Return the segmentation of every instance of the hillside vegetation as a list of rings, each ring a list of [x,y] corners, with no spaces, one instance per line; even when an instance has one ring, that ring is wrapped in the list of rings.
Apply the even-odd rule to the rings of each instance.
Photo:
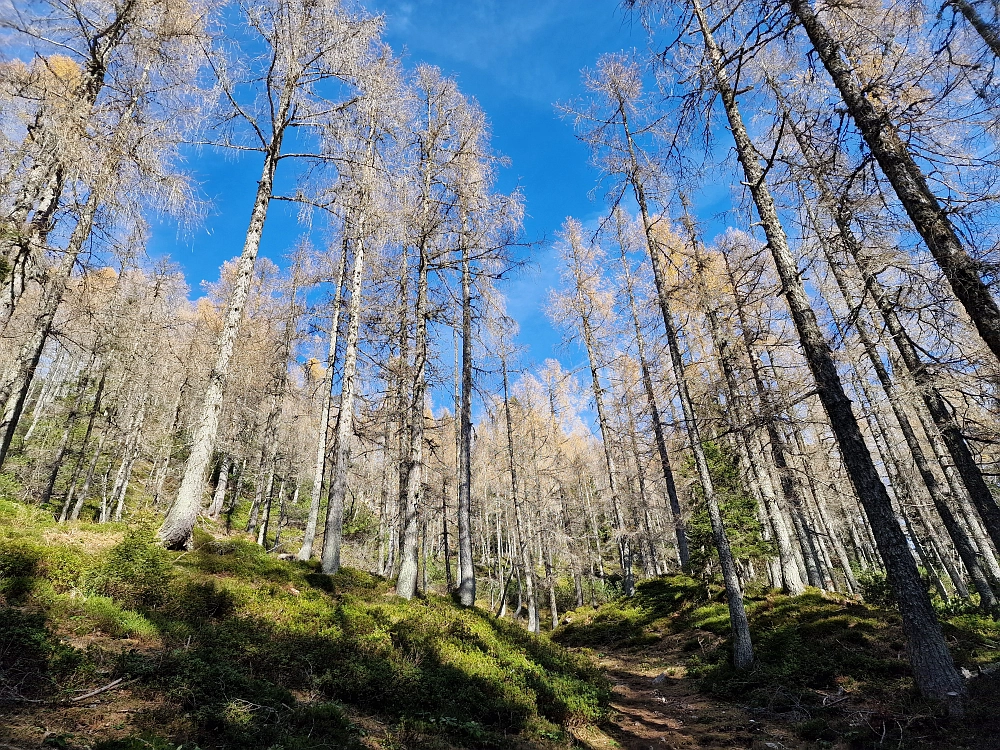
[[[811,747],[989,748],[1000,731],[996,677],[989,666],[1000,658],[1000,625],[979,613],[942,611],[945,635],[972,688],[971,712],[964,721],[944,719],[939,706],[921,700],[911,677],[897,612],[815,589],[795,598],[771,594],[746,597],[758,660],[748,673],[731,668],[728,613],[722,595],[686,575],[667,576],[640,583],[635,596],[570,611],[552,634],[531,635],[521,625],[478,609],[462,609],[443,596],[399,600],[386,580],[347,567],[333,577],[319,574],[315,565],[281,560],[244,538],[199,532],[192,551],[172,553],[156,544],[149,524],[58,524],[33,507],[0,501],[0,712],[0,741],[17,748],[43,746],[100,750],[247,748],[475,748],[641,747],[649,735],[675,747]],[[688,720],[661,724],[632,721],[618,694],[626,687],[634,705],[652,701],[656,717],[678,712]],[[878,579],[868,581],[869,599],[878,601]]]
[[[0,738],[16,747],[51,747],[132,750],[143,748],[335,748],[565,747],[569,742],[568,728],[602,720],[607,694],[605,682],[589,660],[478,609],[462,610],[443,596],[401,601],[382,578],[346,568],[333,577],[317,574],[314,565],[278,560],[248,540],[199,534],[193,551],[170,553],[154,543],[151,529],[143,524],[59,525],[34,508],[3,502],[0,509],[0,709],[6,716]],[[73,699],[117,680],[119,684],[88,699]]]
[[[677,747],[714,747],[901,748],[997,748],[1000,735],[999,671],[993,671],[1000,656],[1000,626],[993,618],[972,612],[941,612],[945,637],[970,686],[970,711],[962,721],[943,718],[941,707],[919,697],[908,662],[898,611],[812,588],[795,598],[772,593],[746,598],[757,659],[752,669],[742,672],[733,669],[728,612],[723,593],[687,576],[675,575],[639,583],[635,597],[569,612],[551,639],[592,655],[622,682],[638,684],[661,715],[670,712],[670,703],[684,703],[676,713],[688,721],[676,734]],[[886,583],[869,580],[869,598],[876,602]],[[615,731],[611,730],[626,747],[640,747],[627,732]],[[699,695],[700,715],[692,716],[691,695]]]

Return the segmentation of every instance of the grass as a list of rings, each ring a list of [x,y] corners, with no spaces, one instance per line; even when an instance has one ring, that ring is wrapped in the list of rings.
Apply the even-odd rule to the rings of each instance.
[[[796,721],[799,737],[823,747],[836,740],[840,747],[874,747],[879,742],[903,743],[899,747],[981,747],[1000,731],[996,677],[980,676],[968,683],[972,697],[970,716],[962,723],[946,721],[939,707],[920,699],[915,689],[905,651],[899,616],[895,611],[814,589],[794,598],[771,593],[746,598],[756,659],[753,669],[742,672],[732,669],[728,609],[721,596],[708,597],[702,584],[685,576],[673,576],[640,583],[635,599],[614,601],[597,609],[583,608],[566,616],[571,622],[554,632],[553,639],[565,645],[640,654],[671,638],[680,652],[687,677],[697,679],[702,693],[758,711]],[[971,672],[1000,661],[1000,622],[983,614],[967,613],[943,618],[942,627],[958,664]],[[926,736],[929,744],[906,744]],[[836,701],[845,694],[850,700]]]
[[[154,544],[149,526],[56,526],[47,516],[22,505],[0,501],[0,644],[0,698],[30,719],[32,700],[54,701],[120,677],[132,681],[128,692],[138,701],[127,722],[64,741],[109,750],[154,747],[216,748],[417,747],[566,747],[570,742],[567,728],[602,720],[609,695],[604,679],[586,658],[477,609],[462,610],[446,598],[433,596],[405,602],[394,597],[387,581],[349,568],[325,577],[313,565],[277,560],[247,540],[198,534],[193,551],[170,554]]]

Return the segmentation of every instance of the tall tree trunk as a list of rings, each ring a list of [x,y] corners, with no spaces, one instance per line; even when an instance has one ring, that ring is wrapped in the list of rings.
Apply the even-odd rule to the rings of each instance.
[[[84,464],[87,449],[97,417],[101,412],[102,401],[107,374],[107,368],[102,373],[97,389],[85,432],[78,453],[78,457],[69,484],[69,488],[58,521],[65,522],[68,518],[68,514],[71,507],[74,490],[80,469]]]
[[[43,492],[40,504],[45,506],[50,501],[58,476],[59,472],[62,467],[70,445],[72,433],[79,415],[82,402],[91,381],[91,369],[96,358],[95,353],[80,375],[80,382],[69,412],[66,417],[66,423],[55,456],[46,487]],[[102,388],[106,373],[106,368],[101,379]]]
[[[947,486],[941,483],[933,470],[914,429],[893,381],[885,367],[874,340],[874,336],[863,317],[859,315],[854,318],[855,328],[870,363],[885,394],[915,465],[935,508],[955,546],[978,593],[983,607],[990,610],[996,606],[997,599],[979,563],[966,530],[957,520],[952,510],[953,501]],[[858,309],[843,270],[836,261],[821,231],[818,221],[807,204],[807,209],[829,266],[835,279],[847,311]]]
[[[899,318],[897,311],[887,291],[882,285],[851,226],[853,218],[847,201],[836,201],[833,216],[843,248],[854,261],[864,283],[863,298],[874,305],[885,324],[906,369],[919,389],[923,401],[937,430],[929,430],[928,436],[933,446],[938,442],[938,431],[971,500],[984,524],[986,532],[996,548],[1000,551],[1000,506],[987,484],[949,405],[936,386],[933,376]],[[814,170],[815,182],[821,190],[828,191],[819,173]],[[962,492],[952,483],[952,477],[946,470],[946,475],[952,484],[953,496],[960,499]],[[804,138],[799,145],[805,147],[804,156],[811,161],[811,150]],[[940,454],[945,450],[937,446],[933,449]]]
[[[92,456],[82,487],[76,495],[76,499],[69,517],[70,521],[77,521],[87,500],[99,460],[103,452],[105,442],[108,435],[109,429],[106,427],[102,432],[97,445]]]
[[[147,403],[145,398],[139,413],[134,419],[126,439],[124,455],[118,472],[116,476],[111,495],[111,501],[115,506],[113,517],[116,522],[121,521],[124,511],[126,494],[135,460],[138,453],[141,436],[147,413]]]
[[[617,472],[612,450],[612,435],[603,397],[603,387],[600,381],[597,342],[591,318],[591,303],[585,291],[586,281],[583,276],[581,255],[582,251],[580,233],[571,229],[567,239],[572,256],[577,312],[579,316],[583,342],[587,352],[592,384],[592,391],[595,402],[608,480],[612,518],[619,548],[619,559],[622,571],[623,589],[626,596],[632,596],[634,592],[634,580],[630,534],[621,511],[621,500]]]
[[[321,568],[323,573],[332,574],[339,570],[342,539],[344,500],[346,492],[348,461],[351,439],[353,434],[354,408],[357,386],[357,359],[360,331],[365,254],[364,217],[359,214],[352,273],[350,298],[348,308],[348,326],[341,382],[341,393],[331,455],[332,477],[328,494],[327,510],[322,552]]]
[[[805,587],[788,524],[791,515],[800,503],[787,463],[785,440],[776,427],[777,410],[761,370],[761,363],[756,352],[751,328],[731,265],[727,256],[723,252],[723,260],[728,280],[734,296],[736,313],[754,384],[763,409],[766,429],[773,467],[788,511],[781,507],[773,490],[773,484],[755,461],[751,463],[759,484],[764,491],[764,498],[776,535],[785,593],[792,595],[802,594]],[[767,491],[769,483],[772,491]]]
[[[538,610],[534,584],[535,580],[533,566],[526,537],[526,533],[518,487],[514,447],[512,418],[509,395],[509,381],[505,354],[501,354],[505,418],[507,438],[507,449],[510,471],[512,503],[514,507],[516,541],[524,583],[528,612],[528,631],[536,634],[540,632]],[[518,613],[521,609],[521,577],[518,576],[519,596]]]
[[[410,436],[405,489],[405,501],[402,525],[403,531],[399,574],[396,586],[396,594],[406,599],[412,598],[416,590],[418,567],[418,515],[421,499],[424,470],[424,417],[428,347],[428,292],[429,250],[424,242],[419,249],[417,300],[415,315],[416,329],[414,345],[414,373],[410,412]]]
[[[649,249],[653,264],[658,292],[658,299],[666,334],[671,364],[699,481],[708,511],[714,543],[718,552],[726,593],[734,644],[734,666],[740,670],[749,668],[754,661],[753,648],[739,578],[704,450],[699,426],[690,394],[674,321],[670,306],[660,248],[652,244]]]
[[[826,411],[850,479],[868,517],[901,611],[908,652],[917,685],[924,696],[945,701],[956,715],[962,713],[965,686],[948,649],[931,603],[891,506],[890,500],[866,446],[849,399],[845,393],[830,350],[811,307],[796,263],[790,249],[756,151],[744,124],[723,63],[723,57],[710,32],[710,26],[698,0],[691,0],[704,41],[716,88],[723,103],[747,183],[758,212],[806,358],[817,384],[818,395]]]
[[[311,558],[317,530],[324,478],[327,472],[328,454],[328,441],[332,400],[332,387],[336,358],[343,287],[348,253],[348,235],[345,230],[337,272],[326,367],[322,383],[322,401],[313,476],[313,483],[310,494],[310,506],[302,546],[297,554],[297,560],[306,561]]]
[[[658,405],[647,358],[645,339],[641,327],[635,300],[633,280],[626,250],[627,246],[620,236],[619,246],[621,250],[624,283],[637,345],[639,362],[647,404],[650,414],[654,436],[673,522],[677,551],[682,569],[687,569],[690,555],[687,540],[687,536],[668,452]]]
[[[273,188],[274,175],[280,153],[283,130],[277,130],[267,150],[242,253],[237,265],[233,288],[223,328],[218,341],[216,356],[209,378],[208,386],[194,430],[192,445],[176,500],[167,514],[159,531],[159,537],[164,546],[171,549],[182,549],[189,545],[193,529],[201,508],[205,476],[210,464],[218,432],[218,426],[231,358],[240,329],[253,277],[253,269],[258,252]],[[287,110],[287,102],[279,117],[283,120]]]
[[[462,365],[459,457],[459,495],[458,518],[459,544],[459,601],[464,606],[474,606],[476,597],[476,584],[472,548],[471,479],[472,406],[473,371],[472,288],[469,249],[463,238],[461,263],[462,287]]]
[[[889,114],[876,98],[867,93],[844,58],[842,47],[818,17],[808,0],[788,0],[789,6],[804,28],[817,54],[830,75],[859,131],[892,187],[913,224],[950,283],[953,291],[995,357],[1000,358],[1000,308],[980,276],[980,266],[966,251],[946,211],[932,191],[925,176],[908,150]]]
[[[178,391],[173,410],[173,415],[169,429],[166,435],[166,443],[160,456],[155,463],[155,486],[152,498],[153,507],[159,508],[164,486],[168,473],[174,445],[174,438],[179,426],[184,397],[190,381],[186,376]]]

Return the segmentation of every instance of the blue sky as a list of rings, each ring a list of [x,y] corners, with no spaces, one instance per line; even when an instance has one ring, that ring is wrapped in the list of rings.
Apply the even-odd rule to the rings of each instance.
[[[526,200],[525,236],[528,241],[551,240],[566,216],[572,215],[587,223],[602,212],[602,201],[588,198],[598,176],[588,164],[587,149],[575,139],[571,124],[557,117],[553,104],[582,94],[580,69],[593,64],[601,53],[646,45],[645,31],[620,8],[617,0],[466,0],[373,0],[365,5],[372,12],[386,14],[386,40],[410,68],[421,61],[440,67],[445,74],[456,76],[462,91],[477,100],[491,122],[494,148],[512,161],[500,175],[498,188],[507,192],[519,184]],[[182,267],[196,297],[202,280],[215,280],[222,261],[239,255],[261,165],[258,157],[239,159],[205,149],[191,157],[190,165],[212,207],[204,224],[181,236],[172,225],[155,226],[150,246],[153,256],[167,254]],[[542,312],[548,289],[558,282],[549,241],[531,250],[532,264],[505,288],[509,312],[521,325],[520,341],[528,347],[525,360],[537,362],[554,355],[568,363],[579,362],[580,352],[557,350],[561,335],[552,329]],[[272,203],[260,254],[277,261],[293,246],[298,235],[292,207]]]

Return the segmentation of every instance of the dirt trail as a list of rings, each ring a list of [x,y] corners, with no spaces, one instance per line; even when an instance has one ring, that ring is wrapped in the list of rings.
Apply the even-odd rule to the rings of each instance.
[[[700,750],[744,748],[751,750],[780,750],[810,747],[792,733],[789,723],[758,713],[752,713],[736,705],[717,700],[698,691],[697,680],[685,676],[682,652],[664,644],[649,650],[599,653],[597,661],[613,686],[611,705],[612,715],[600,733],[576,737],[580,742],[593,750],[620,748],[627,750]]]

